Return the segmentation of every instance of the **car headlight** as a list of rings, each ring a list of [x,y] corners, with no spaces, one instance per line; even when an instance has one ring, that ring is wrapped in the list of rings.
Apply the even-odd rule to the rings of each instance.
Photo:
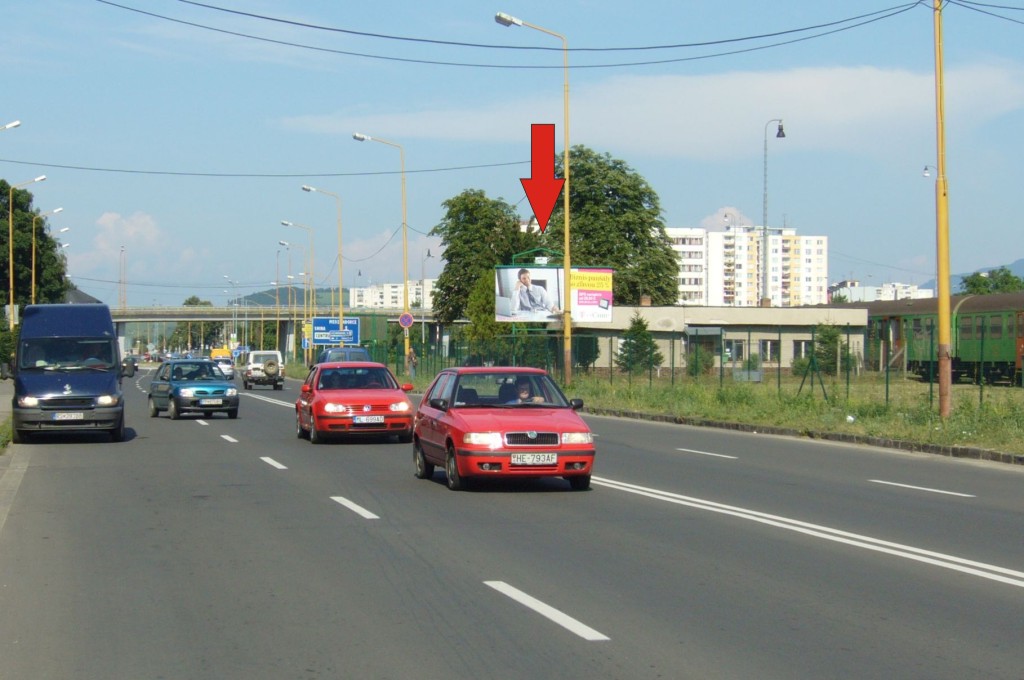
[[[408,412],[410,409],[410,403],[405,401],[400,402],[395,402],[390,405],[390,410],[394,412]]]
[[[26,407],[31,407],[33,408],[39,406],[39,399],[35,397],[31,396],[22,396],[18,398],[18,402],[19,406]]]
[[[497,449],[502,447],[503,441],[501,432],[481,432],[475,433],[471,432],[464,434],[463,443],[476,446],[485,446],[491,449]]]
[[[180,388],[178,394],[181,398],[190,398],[194,397],[194,390],[191,388]]]
[[[347,405],[334,403],[332,402],[328,402],[324,405],[323,410],[327,413],[346,413],[349,409]]]
[[[238,393],[237,388],[233,387],[229,388],[228,388],[226,392],[226,396],[231,397],[237,396]]]
[[[115,406],[118,402],[118,397],[115,395],[100,395],[97,399],[97,406]]]
[[[591,432],[564,432],[561,436],[561,440],[562,444],[593,444],[593,437]]]

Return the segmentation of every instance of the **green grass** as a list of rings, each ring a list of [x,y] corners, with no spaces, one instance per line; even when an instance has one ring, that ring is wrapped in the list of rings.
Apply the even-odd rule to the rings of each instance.
[[[967,446],[1009,453],[1024,453],[1024,389],[1001,386],[986,386],[983,396],[978,386],[955,385],[952,393],[953,413],[944,421],[938,415],[938,388],[933,391],[933,403],[929,403],[929,385],[913,379],[890,380],[887,402],[885,380],[877,376],[862,377],[850,384],[848,397],[846,382],[825,380],[826,400],[818,383],[811,392],[808,381],[800,392],[798,379],[785,377],[780,391],[773,378],[762,384],[705,379],[697,381],[676,379],[675,384],[664,378],[649,380],[617,376],[613,379],[577,375],[568,395],[582,398],[588,407],[688,419],[784,428],[807,434],[836,433],[941,446]]]

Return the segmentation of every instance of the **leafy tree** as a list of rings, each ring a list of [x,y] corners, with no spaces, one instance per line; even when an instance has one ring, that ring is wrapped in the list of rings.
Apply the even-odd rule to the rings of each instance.
[[[1024,291],[1024,279],[1015,275],[1006,267],[1001,267],[987,272],[978,272],[961,278],[960,292],[966,294],[980,295],[1000,293],[1006,293]]]
[[[670,305],[676,302],[677,259],[666,234],[658,196],[645,179],[635,172],[625,162],[578,145],[572,148],[570,155],[570,193],[571,267],[608,266],[616,270],[613,285],[615,302],[627,305],[638,305],[642,295],[649,295],[654,305]],[[556,205],[544,237],[547,247],[561,251],[564,247],[564,208],[561,199]],[[556,174],[564,176],[560,154],[556,161]]]
[[[815,335],[815,358],[818,370],[823,374],[833,376],[840,370],[844,371],[851,365],[852,359],[848,345],[842,341],[842,332],[838,326],[823,324],[816,327]]]
[[[223,337],[224,322],[206,322],[192,321],[177,323],[168,340],[171,347],[176,347],[198,349],[220,345]],[[193,295],[183,301],[182,306],[194,306],[213,307],[212,302],[203,300]]]
[[[837,293],[831,297],[830,303],[835,304],[844,304],[849,302],[848,298],[845,294]]]
[[[440,323],[449,324],[466,315],[471,290],[485,273],[490,278],[490,298],[494,297],[493,272],[496,265],[510,264],[513,255],[530,249],[538,245],[535,236],[520,231],[519,218],[513,206],[500,199],[489,199],[483,190],[468,189],[441,204],[447,210],[441,222],[431,230],[431,235],[440,236],[444,249],[446,264],[436,283],[433,306],[436,317]]]
[[[664,357],[658,349],[651,333],[649,332],[647,322],[635,311],[628,328],[625,333],[615,363],[622,369],[630,372],[648,370],[661,364]]]

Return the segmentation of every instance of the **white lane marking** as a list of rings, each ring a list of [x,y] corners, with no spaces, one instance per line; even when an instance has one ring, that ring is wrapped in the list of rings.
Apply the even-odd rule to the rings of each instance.
[[[331,499],[367,519],[379,519],[379,516],[343,497],[337,496],[332,496]]]
[[[602,641],[611,639],[577,620],[518,589],[502,581],[484,581],[485,584],[521,604],[577,635],[589,641]]]
[[[273,404],[290,408],[295,408],[295,402],[289,402],[248,392],[242,392],[241,395],[264,401]]]
[[[33,454],[32,446],[10,445],[7,456],[13,449],[13,456],[6,470],[0,477],[0,532],[2,532],[9,510],[13,503]]]
[[[924,487],[914,486],[905,484],[874,479],[870,479],[869,482],[892,486],[935,493],[970,498],[976,497],[975,495]]]
[[[729,455],[713,453],[704,451],[684,448],[677,448],[676,451],[688,452],[708,456],[724,458],[731,459],[735,460],[738,457]]]
[[[231,443],[238,443],[238,440],[228,435],[223,435],[222,433],[221,438]]]
[[[209,423],[202,419],[196,419],[196,421],[197,423],[208,427]]]
[[[273,459],[269,457],[261,457],[261,460],[274,467],[280,470],[285,470],[288,468]]]
[[[887,554],[944,568],[1019,587],[1024,588],[1024,572],[1019,571],[874,538],[788,518],[644,487],[603,478],[594,477],[591,483],[667,502],[733,516],[824,539]]]

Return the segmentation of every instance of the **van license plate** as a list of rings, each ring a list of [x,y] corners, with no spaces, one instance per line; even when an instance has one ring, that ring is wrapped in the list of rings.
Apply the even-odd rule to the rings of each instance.
[[[80,412],[57,412],[52,415],[52,419],[55,421],[74,420],[84,420],[84,413]]]
[[[557,463],[557,454],[553,453],[515,453],[511,455],[511,465],[553,465]]]

